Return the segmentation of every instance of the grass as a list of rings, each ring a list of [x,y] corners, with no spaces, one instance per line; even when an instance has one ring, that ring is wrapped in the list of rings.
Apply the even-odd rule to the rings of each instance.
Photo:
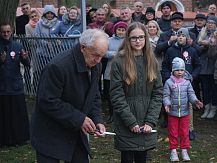
[[[191,148],[189,152],[191,159],[191,163],[217,163],[217,116],[211,120],[203,120],[199,117],[202,113],[202,109],[201,111],[194,111],[194,125],[197,135],[197,139],[191,142]],[[104,138],[96,138],[90,135],[90,142],[92,151],[94,158],[89,162],[94,163],[116,163],[120,162],[120,152],[114,149],[113,140],[113,136],[107,136]],[[26,144],[28,145],[13,147],[8,147],[0,148],[0,163],[36,163],[35,156],[35,152],[32,148],[30,144]],[[167,130],[159,127],[158,132],[159,133],[158,138],[157,148],[151,152],[151,156],[152,160],[147,163],[168,163],[169,161],[168,156],[169,158],[168,142],[164,141],[167,136]],[[112,131],[112,125],[106,125],[108,131]],[[28,103],[28,108],[33,105],[33,101],[29,100]]]

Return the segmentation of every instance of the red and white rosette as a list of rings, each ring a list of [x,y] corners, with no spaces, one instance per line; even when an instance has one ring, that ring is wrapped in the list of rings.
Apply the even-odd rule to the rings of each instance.
[[[183,55],[185,58],[186,61],[189,55],[187,51],[186,50],[183,54]]]
[[[11,50],[10,55],[12,58],[13,59],[15,59],[16,54],[13,50],[12,52]]]

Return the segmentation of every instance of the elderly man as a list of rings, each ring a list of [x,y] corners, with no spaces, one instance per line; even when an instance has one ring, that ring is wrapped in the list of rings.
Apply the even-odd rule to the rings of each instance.
[[[101,101],[98,86],[99,77],[101,69],[100,61],[107,51],[108,47],[108,36],[103,31],[96,29],[88,29],[82,33],[78,43],[76,43],[72,49],[61,54],[48,64],[43,70],[39,84],[37,95],[36,107],[32,116],[31,135],[31,141],[33,146],[36,150],[37,160],[38,163],[59,163],[59,159],[69,163],[89,163],[88,156],[90,152],[87,136],[88,133],[98,136],[104,136],[105,129],[101,115]]]
[[[194,33],[196,37],[197,39],[199,35],[199,34],[202,29],[206,24],[206,19],[207,19],[205,15],[200,13],[199,13],[195,16],[194,23],[195,23],[194,27],[189,30],[189,31]]]
[[[138,22],[145,23],[145,21],[146,19],[144,14],[142,13],[144,9],[144,4],[142,2],[138,1],[134,3],[134,13],[132,15],[132,19],[134,22]]]

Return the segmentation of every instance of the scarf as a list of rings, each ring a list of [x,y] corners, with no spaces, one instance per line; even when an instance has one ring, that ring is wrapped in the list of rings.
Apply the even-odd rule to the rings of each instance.
[[[41,19],[42,23],[42,25],[48,28],[51,28],[55,26],[58,21],[59,20],[55,17],[51,20],[49,20],[44,17],[42,17],[42,21]]]
[[[36,22],[32,20],[30,20],[28,24],[30,24],[31,27],[34,28],[36,27],[38,20]]]

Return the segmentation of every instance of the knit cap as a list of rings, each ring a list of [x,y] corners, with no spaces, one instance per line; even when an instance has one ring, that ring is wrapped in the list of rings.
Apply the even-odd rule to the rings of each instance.
[[[207,22],[214,22],[217,26],[217,17],[213,16],[214,15],[209,15],[207,18]]]
[[[155,10],[151,7],[147,7],[145,14],[146,13],[153,13],[151,14],[155,15]]]
[[[177,31],[177,35],[183,35],[187,38],[190,38],[189,32],[187,28],[181,28]]]
[[[113,28],[114,32],[115,34],[117,29],[118,28],[124,28],[126,31],[128,24],[122,21],[119,22],[117,22],[114,26]]]
[[[177,70],[185,70],[185,65],[184,60],[178,57],[175,57],[172,62],[172,72],[176,71]]]

